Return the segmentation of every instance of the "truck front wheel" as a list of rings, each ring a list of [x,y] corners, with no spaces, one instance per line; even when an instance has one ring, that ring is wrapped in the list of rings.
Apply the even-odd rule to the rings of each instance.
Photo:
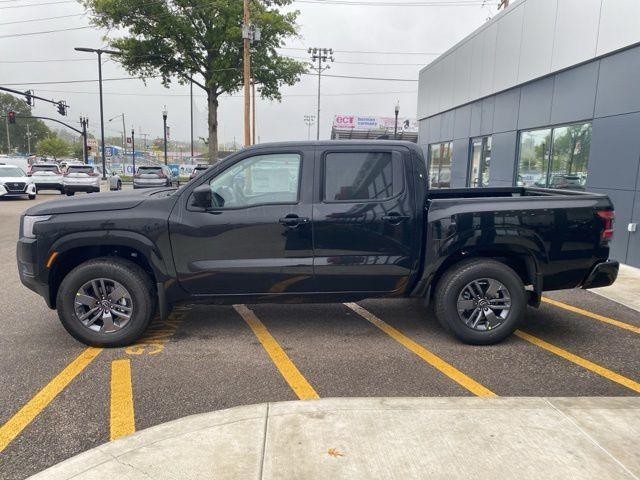
[[[523,282],[515,271],[503,263],[489,259],[476,259],[459,263],[446,272],[438,283],[435,295],[435,313],[441,325],[465,343],[480,345],[495,344],[510,336],[517,328],[524,316],[526,309],[526,297]]]
[[[150,278],[139,266],[126,260],[115,258],[99,258],[82,263],[65,276],[57,293],[57,308],[59,317],[65,329],[78,340],[88,345],[103,347],[119,347],[129,345],[142,336],[150,321],[155,309]]]

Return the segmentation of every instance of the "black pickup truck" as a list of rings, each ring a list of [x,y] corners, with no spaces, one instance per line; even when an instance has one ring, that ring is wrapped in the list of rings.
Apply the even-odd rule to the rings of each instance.
[[[17,254],[21,283],[43,296],[49,307],[56,309],[65,329],[78,340],[91,345],[120,346],[132,343],[142,335],[156,310],[163,319],[177,303],[343,302],[375,297],[417,297],[433,304],[440,323],[465,343],[494,344],[511,334],[523,319],[527,305],[538,306],[543,290],[598,287],[611,284],[617,276],[618,262],[607,260],[614,216],[612,203],[606,195],[534,188],[429,189],[426,163],[420,148],[406,141],[334,141],[267,144],[247,148],[220,162],[178,189],[162,188],[131,192],[117,192],[46,202],[28,209],[21,220]]]

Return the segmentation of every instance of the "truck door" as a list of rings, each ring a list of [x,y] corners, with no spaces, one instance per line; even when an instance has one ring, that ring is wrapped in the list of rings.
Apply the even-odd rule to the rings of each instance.
[[[275,294],[311,291],[313,273],[311,209],[312,201],[314,150],[310,147],[306,150],[285,147],[279,150],[249,151],[222,171],[198,178],[197,183],[210,186],[214,199],[214,205],[207,209],[195,207],[191,199],[194,195],[183,195],[182,205],[177,205],[170,221],[171,242],[179,282],[189,293],[202,295],[261,294]]]
[[[314,231],[314,266],[316,290],[320,292],[402,292],[411,274],[415,270],[419,255],[414,201],[409,182],[410,152],[402,147],[386,146],[357,147],[342,146],[324,150],[320,155],[316,167],[316,178],[320,179],[314,194],[313,219]]]

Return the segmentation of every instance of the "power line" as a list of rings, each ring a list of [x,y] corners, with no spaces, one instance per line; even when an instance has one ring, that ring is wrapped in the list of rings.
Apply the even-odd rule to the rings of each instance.
[[[16,24],[44,21],[59,19],[73,17],[82,16],[86,13],[80,13],[76,14],[73,14],[49,17],[24,20],[11,21],[9,22],[0,23],[0,26]]]
[[[43,31],[34,32],[22,33],[3,35],[0,36],[0,39],[27,36],[45,34],[64,32],[78,30],[95,28],[91,26],[81,26],[79,27],[74,27],[62,29]]]
[[[53,59],[31,60],[0,60],[0,64],[13,64],[34,63],[43,63],[66,62],[84,62],[88,61],[95,62],[95,59],[91,58],[75,58],[71,59]]]
[[[334,50],[335,53],[341,53],[364,54],[373,54],[396,55],[421,55],[436,56],[441,55],[441,53],[433,52],[413,52],[391,51],[375,51],[353,50]],[[278,47],[279,49],[286,50],[307,51],[307,48],[297,47]]]
[[[338,78],[354,79],[365,80],[387,81],[408,82],[418,82],[418,79],[408,79],[394,78],[374,77],[352,76],[324,74],[325,77]],[[309,75],[314,75],[312,74],[306,74]]]
[[[29,7],[39,6],[52,5],[68,3],[76,3],[76,1],[74,0],[60,0],[62,1],[58,1],[39,3],[33,4],[17,5],[4,7],[0,7],[0,9],[4,10],[5,9],[11,9]]]
[[[294,0],[298,3],[308,4],[329,5],[363,6],[397,7],[430,7],[453,6],[459,7],[474,6],[479,6],[481,7],[488,4],[480,0],[458,1],[450,0],[446,0],[427,2],[423,1],[415,2],[409,2],[405,1],[399,2],[388,2],[390,1],[377,2],[366,0],[347,1],[345,0]]]

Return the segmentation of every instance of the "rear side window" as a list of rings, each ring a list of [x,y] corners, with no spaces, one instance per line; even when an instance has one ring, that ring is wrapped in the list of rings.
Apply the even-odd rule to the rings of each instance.
[[[94,172],[94,167],[90,166],[80,166],[70,165],[67,170],[68,172],[79,173],[84,173],[89,174]]]
[[[341,152],[329,153],[325,156],[324,167],[324,201],[329,202],[352,201],[371,201],[388,199],[401,192],[403,187],[402,156],[399,152],[385,151],[387,152]]]
[[[32,166],[32,171],[33,173],[38,172],[50,172],[59,173],[59,169],[57,166],[53,165],[36,165]]]

